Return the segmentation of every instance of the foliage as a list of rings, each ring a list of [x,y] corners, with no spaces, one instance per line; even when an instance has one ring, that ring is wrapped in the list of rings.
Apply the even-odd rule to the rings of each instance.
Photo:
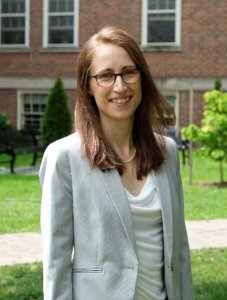
[[[42,145],[46,146],[56,140],[66,136],[72,132],[72,117],[71,112],[68,106],[68,98],[61,79],[57,78],[54,85],[50,91],[47,104],[43,118],[41,134]]]
[[[11,124],[10,120],[6,114],[2,112],[0,112],[0,130],[4,129],[8,129],[11,128]]]
[[[204,95],[204,99],[206,103],[204,111],[204,117],[201,122],[200,128],[193,124],[191,124],[187,127],[183,129],[183,135],[193,141],[200,141],[202,145],[201,151],[212,158],[215,161],[219,162],[220,166],[220,181],[224,183],[223,168],[223,162],[227,160],[227,117],[226,119],[227,111],[227,93],[223,93],[219,90],[215,89],[210,92],[206,92]]]

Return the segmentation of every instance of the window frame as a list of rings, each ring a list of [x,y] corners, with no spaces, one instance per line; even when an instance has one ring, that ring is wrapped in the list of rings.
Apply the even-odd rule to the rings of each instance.
[[[25,2],[25,12],[23,13],[2,13],[1,9],[2,7],[2,0],[0,0],[0,48],[28,48],[29,46],[30,25],[30,0],[24,0]],[[25,19],[25,28],[24,26],[25,34],[25,40],[24,44],[2,44],[1,40],[2,32],[2,17],[5,17],[3,16],[14,17],[16,16],[19,17],[23,16]]]
[[[46,96],[47,102],[46,100],[46,104],[47,104],[49,92],[48,90],[44,90],[31,89],[27,90],[18,90],[17,93],[17,129],[23,129],[23,124],[24,126],[25,122],[23,123],[25,113],[23,108],[24,102],[24,96],[25,94],[34,95],[42,95]],[[43,113],[37,112],[37,115],[40,115],[41,117],[44,115],[44,111]],[[32,114],[32,112],[29,113]],[[29,114],[28,112],[27,114]],[[41,127],[40,128],[41,130]]]
[[[176,6],[174,10],[153,10],[153,12],[156,13],[161,13],[166,14],[162,12],[164,11],[167,13],[175,13],[175,40],[172,42],[148,42],[148,16],[149,14],[152,10],[148,10],[148,1],[150,0],[142,0],[142,46],[145,47],[180,47],[181,41],[180,36],[181,38],[181,0],[175,0],[176,2]]]
[[[73,15],[74,19],[73,26],[73,43],[69,44],[50,44],[48,43],[49,37],[49,0],[44,0],[43,3],[43,16],[44,14],[43,23],[43,48],[65,48],[78,47],[78,36],[79,16],[79,0],[74,0],[74,8]],[[72,13],[66,13],[62,12],[64,13],[56,13],[56,15],[67,16],[72,15]],[[55,15],[52,12],[51,15]]]
[[[179,128],[179,121],[180,117],[179,113],[180,109],[179,111],[179,104],[180,106],[179,101],[180,101],[179,98],[180,96],[178,91],[163,90],[162,93],[168,103],[171,104],[168,101],[168,96],[173,97],[175,98],[174,105],[174,110],[176,117],[176,122],[175,127],[178,128]]]

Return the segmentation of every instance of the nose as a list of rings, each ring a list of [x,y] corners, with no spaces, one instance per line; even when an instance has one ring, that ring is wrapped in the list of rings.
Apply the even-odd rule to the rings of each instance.
[[[127,87],[122,78],[120,74],[119,73],[116,77],[116,79],[114,83],[114,89],[121,90],[125,90]]]

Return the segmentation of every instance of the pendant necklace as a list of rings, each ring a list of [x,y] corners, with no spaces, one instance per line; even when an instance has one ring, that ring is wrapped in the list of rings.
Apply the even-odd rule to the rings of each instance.
[[[127,160],[123,160],[122,162],[124,163],[128,163],[132,161],[135,157],[136,153],[136,150],[135,150],[132,156]]]

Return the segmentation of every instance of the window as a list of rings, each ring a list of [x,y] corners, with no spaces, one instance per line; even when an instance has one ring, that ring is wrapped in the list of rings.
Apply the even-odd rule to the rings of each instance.
[[[157,46],[179,46],[180,42],[180,4],[181,0],[144,0],[143,3],[143,39],[142,44],[146,46],[146,45]]]
[[[45,109],[47,101],[48,95],[46,92],[45,94],[39,93],[32,93],[26,92],[20,94],[18,112],[19,112],[18,119],[18,128],[21,129],[33,129],[36,133],[40,134],[41,128],[41,122]]]
[[[176,126],[178,129],[179,123],[179,97],[178,93],[168,92],[163,92],[163,94],[165,97],[165,98],[169,104],[174,110],[176,117]]]
[[[0,43],[1,47],[24,46],[28,46],[28,40],[29,34],[28,30],[29,18],[29,0],[0,0]]]
[[[62,47],[77,46],[77,27],[78,16],[77,18],[78,9],[77,5],[78,0],[44,0],[44,16],[45,14],[44,23],[44,47]]]

